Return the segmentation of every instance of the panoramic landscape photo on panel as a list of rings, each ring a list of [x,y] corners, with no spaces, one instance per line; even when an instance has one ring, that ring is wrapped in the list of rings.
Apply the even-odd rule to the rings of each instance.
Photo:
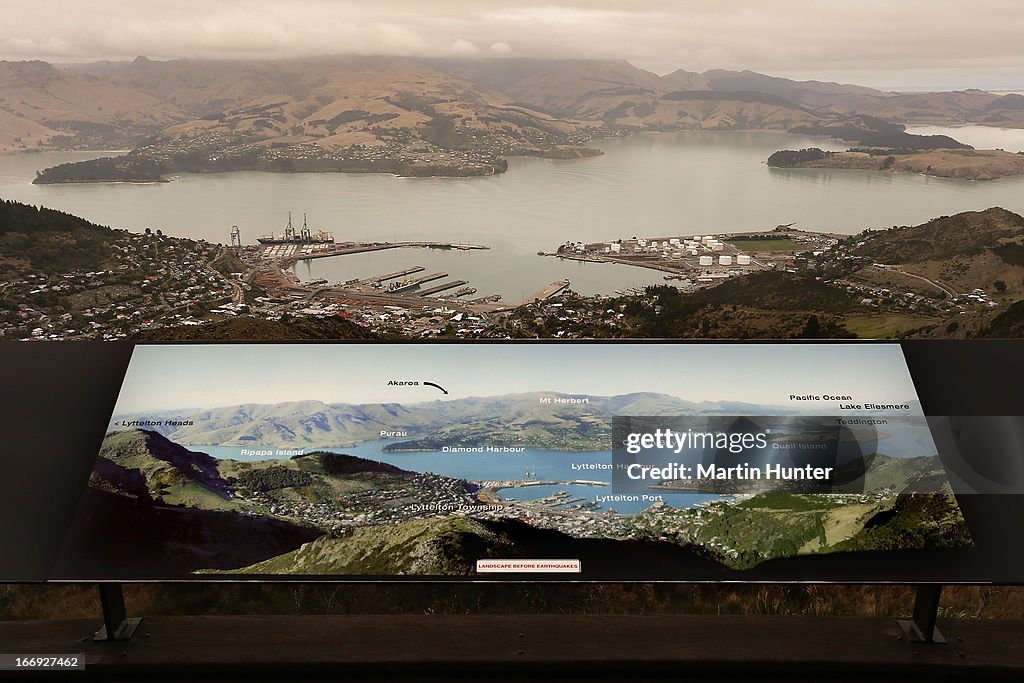
[[[476,575],[479,560],[526,558],[581,559],[584,577],[621,570],[626,555],[639,576],[705,577],[735,575],[769,560],[836,554],[948,549],[970,546],[972,541],[946,478],[899,345],[505,345],[202,345],[136,346],[60,571],[85,579],[109,562],[126,563],[138,578],[172,578],[187,575]],[[91,540],[112,532],[141,544],[98,557]]]

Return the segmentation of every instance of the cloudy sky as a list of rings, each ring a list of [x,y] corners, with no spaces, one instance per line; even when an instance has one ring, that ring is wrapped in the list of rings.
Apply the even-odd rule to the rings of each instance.
[[[846,81],[887,88],[951,88],[1024,89],[1024,12],[1019,0],[564,0],[557,2],[502,0],[183,0],[0,0],[0,59],[69,62],[132,58],[139,54],[158,59],[182,57],[265,58],[344,53],[432,56],[493,56],[621,58],[661,74],[673,70],[750,69],[788,77]]]

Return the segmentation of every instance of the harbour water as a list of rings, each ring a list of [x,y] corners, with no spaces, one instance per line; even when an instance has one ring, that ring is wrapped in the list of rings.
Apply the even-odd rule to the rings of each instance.
[[[431,473],[474,481],[496,481],[523,480],[528,471],[532,480],[561,482],[582,481],[608,482],[608,486],[560,483],[553,485],[500,488],[499,497],[515,500],[537,500],[562,491],[569,493],[573,499],[584,498],[583,502],[596,501],[598,496],[612,495],[611,470],[573,469],[573,463],[611,463],[611,452],[573,452],[527,449],[518,453],[458,453],[391,451],[383,450],[390,441],[370,441],[346,448],[306,449],[343,453],[390,464],[409,471]],[[240,447],[206,446],[195,445],[188,448],[216,457],[243,460],[269,459],[275,456],[242,456]],[[663,501],[672,507],[685,508],[700,502],[717,498],[716,494],[666,493]],[[651,506],[651,501],[636,500],[598,503],[601,510],[613,509],[622,514],[634,514]]]
[[[653,501],[636,500],[632,501],[600,502],[597,497],[612,494],[612,469],[578,469],[572,465],[612,464],[611,452],[578,452],[529,449],[513,453],[491,453],[487,452],[447,453],[436,451],[389,451],[384,448],[394,441],[374,440],[343,448],[309,448],[306,452],[317,450],[347,454],[393,465],[402,469],[423,473],[427,472],[474,481],[502,481],[531,479],[535,481],[560,482],[556,484],[507,488],[499,490],[500,497],[515,500],[536,500],[563,491],[586,502],[596,502],[604,509],[612,508],[623,514],[633,514],[649,507]],[[913,457],[935,454],[935,448],[927,427],[921,418],[908,418],[904,420],[890,420],[888,425],[879,428],[883,438],[879,440],[878,451],[894,457]],[[190,445],[189,449],[206,453],[216,458],[242,460],[261,460],[287,456],[263,455],[259,456],[243,455],[243,450],[276,451],[273,447],[255,446],[250,447]],[[662,493],[666,506],[684,508],[719,497],[711,494]],[[565,483],[581,481],[607,482],[608,486]]]
[[[951,127],[939,126],[915,126],[907,127],[907,132],[920,135],[946,135],[978,149],[1002,149],[1006,151],[1015,153],[1024,151],[1024,129],[1012,129],[973,125]]]
[[[600,241],[624,237],[759,231],[790,222],[799,228],[841,233],[919,223],[939,215],[999,206],[1024,214],[1024,177],[981,182],[866,171],[767,168],[765,161],[773,151],[814,146],[837,150],[847,145],[822,138],[761,131],[642,134],[594,142],[605,155],[575,160],[512,158],[507,174],[476,178],[402,178],[381,174],[283,174],[248,172],[176,176],[170,183],[31,185],[37,170],[66,161],[104,156],[96,153],[43,153],[0,157],[0,197],[60,209],[104,225],[141,231],[148,227],[173,235],[228,243],[231,225],[239,225],[244,243],[254,244],[257,236],[282,230],[288,211],[308,213],[310,228],[329,230],[340,241],[441,240],[489,245],[489,251],[394,250],[316,260],[296,266],[303,279],[347,280],[418,265],[469,281],[481,296],[495,292],[512,303],[554,281],[567,277],[580,293],[601,293],[664,282],[659,271],[616,265],[571,262],[537,255],[538,251],[550,252],[566,241]],[[1020,131],[1008,131],[1001,146],[1011,150]]]

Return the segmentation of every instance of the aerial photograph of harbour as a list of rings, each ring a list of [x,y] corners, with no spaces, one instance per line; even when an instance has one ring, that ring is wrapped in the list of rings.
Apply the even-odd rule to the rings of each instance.
[[[450,43],[393,45],[364,38],[345,50],[336,41],[247,45],[232,57],[209,44],[124,55],[122,48],[48,53],[29,20],[19,25],[25,36],[0,62],[0,302],[0,333],[5,339],[562,338],[611,337],[754,338],[956,338],[1017,335],[1024,282],[1024,138],[1019,75],[1000,58],[976,72],[917,57],[872,72],[852,57],[788,60],[783,39],[720,59],[653,38],[649,49],[604,41],[601,48],[554,39],[564,24],[614,32],[616,12],[642,34],[660,21],[698,43],[689,18],[704,12],[638,2],[630,11],[552,5],[539,21],[536,43],[498,39],[531,13],[509,7],[502,22],[483,10],[467,23],[492,41],[458,35],[430,10],[400,3],[375,13],[340,3],[323,20],[403,26],[412,36],[435,22]],[[839,11],[778,26],[793,41],[850,39]],[[709,22],[753,16],[724,9],[707,15]],[[225,8],[210,19],[214,27],[234,16]],[[818,31],[791,33],[803,21]]]

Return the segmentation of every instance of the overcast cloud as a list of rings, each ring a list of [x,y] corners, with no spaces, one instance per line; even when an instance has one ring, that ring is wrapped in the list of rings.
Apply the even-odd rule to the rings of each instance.
[[[1024,8],[1019,0],[728,0],[565,0],[558,2],[419,0],[177,0],[173,2],[117,0],[0,0],[0,60],[40,59],[57,62],[130,59],[141,53],[151,58],[269,58],[344,53],[431,56],[487,56],[621,58],[661,74],[673,70],[748,69],[791,77],[839,80],[883,87],[980,87],[994,89],[1024,89]]]

